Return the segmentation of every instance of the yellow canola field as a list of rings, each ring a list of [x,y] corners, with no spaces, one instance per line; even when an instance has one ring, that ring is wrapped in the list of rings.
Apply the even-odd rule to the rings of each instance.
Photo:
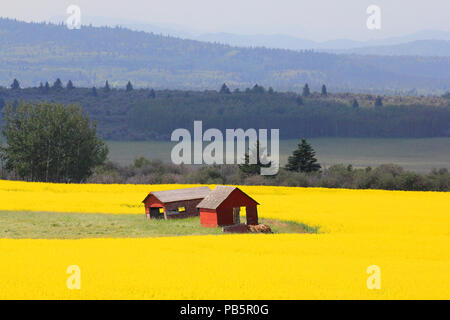
[[[260,202],[259,215],[265,217],[292,220],[321,226],[321,234],[195,236],[139,239],[28,240],[0,239],[0,298],[21,299],[79,298],[174,299],[403,299],[450,299],[450,194],[434,192],[406,192],[304,188],[242,186],[242,190]],[[140,202],[149,191],[185,187],[180,185],[67,185],[0,181],[0,210],[22,210],[68,212],[144,213]],[[78,265],[81,271],[81,290],[69,290],[66,285],[68,265]],[[376,264],[380,269],[381,289],[368,290],[366,268]]]

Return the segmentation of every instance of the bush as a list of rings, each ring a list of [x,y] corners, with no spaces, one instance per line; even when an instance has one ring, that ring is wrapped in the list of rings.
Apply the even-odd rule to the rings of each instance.
[[[354,168],[350,165],[334,165],[319,172],[312,173],[292,172],[281,168],[276,176],[265,176],[259,175],[243,176],[239,174],[239,167],[234,165],[192,166],[167,164],[160,161],[150,161],[146,159],[139,159],[138,165],[124,166],[109,162],[102,166],[97,167],[87,182],[102,183],[121,183],[144,184],[170,183],[183,184],[223,184],[246,185],[265,185],[303,187],[316,187],[362,189],[408,190],[421,191],[431,190],[436,191],[450,191],[450,174],[446,168],[432,170],[429,174],[422,174],[406,171],[398,165],[390,164],[381,165],[375,168]]]

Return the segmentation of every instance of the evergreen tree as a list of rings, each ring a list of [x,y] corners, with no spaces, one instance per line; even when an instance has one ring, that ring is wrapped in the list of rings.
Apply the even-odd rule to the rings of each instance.
[[[308,85],[307,82],[303,88],[303,90],[302,94],[304,97],[308,97],[310,94],[310,90]]]
[[[227,85],[224,82],[222,86],[221,85],[220,93],[223,94],[230,94],[231,92]]]
[[[98,95],[96,87],[94,86],[92,89],[92,95],[95,97]]]
[[[20,84],[18,80],[16,79],[14,79],[12,84],[11,85],[11,89],[16,90],[20,89]]]
[[[133,85],[132,87],[131,81],[128,81],[127,85],[126,86],[126,91],[128,91],[128,92],[133,90]]]
[[[264,87],[262,86],[257,85],[259,84],[255,84],[253,88],[250,90],[254,93],[264,93],[265,91]]]
[[[61,80],[58,78],[57,78],[53,85],[53,89],[58,90],[62,90],[63,88]]]
[[[50,86],[48,81],[46,81],[44,89],[45,94],[46,93],[48,93],[50,89]]]
[[[40,92],[45,92],[45,90],[44,86],[42,82],[40,82],[39,89]]]
[[[274,89],[271,87],[269,87],[268,92],[269,94],[273,94],[274,93]]]
[[[357,100],[358,99],[353,99],[352,106],[354,109],[358,109],[359,108],[359,104]]]
[[[108,81],[109,80],[106,80],[104,88],[104,92],[107,93],[111,91]]]
[[[327,96],[327,89],[325,85],[325,84],[322,85],[321,94],[323,96]]]
[[[69,80],[66,86],[67,89],[70,90],[74,89],[75,88],[71,80]]]
[[[320,165],[315,157],[315,152],[309,143],[307,143],[306,139],[302,139],[301,144],[298,144],[298,149],[294,150],[293,155],[288,157],[288,163],[285,168],[289,171],[304,172],[315,172],[321,169]]]
[[[256,159],[256,163],[251,165],[250,160],[250,154],[245,152],[245,156],[244,163],[239,165],[239,168],[241,175],[246,176],[257,175],[261,173],[261,168],[267,167],[271,167],[271,163],[265,164],[263,164],[261,160],[265,160],[266,159],[260,157],[261,153],[265,153],[265,149],[260,150],[260,143],[258,139],[256,142],[256,146],[253,146],[250,150],[251,155],[253,159]],[[266,162],[268,161],[263,161]]]
[[[382,97],[378,96],[375,101],[374,105],[375,107],[379,107],[383,106],[382,99]]]
[[[156,98],[156,94],[154,90],[155,89],[151,89],[148,95],[149,98],[154,99]]]

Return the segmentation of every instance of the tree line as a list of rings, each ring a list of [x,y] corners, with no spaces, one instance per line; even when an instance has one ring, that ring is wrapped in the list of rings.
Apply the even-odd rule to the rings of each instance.
[[[122,165],[108,161],[102,166],[97,167],[86,182],[93,183],[162,184],[219,184],[242,185],[259,185],[305,187],[364,189],[402,190],[413,191],[450,191],[450,172],[444,168],[431,170],[427,175],[405,170],[396,164],[386,164],[375,167],[355,168],[350,165],[338,164],[315,171],[310,172],[292,171],[282,167],[276,176],[262,176],[254,172],[250,174],[241,170],[238,165],[213,165],[197,167],[186,165],[175,165],[156,160],[149,160],[141,157],[136,159],[133,165]]]
[[[178,128],[191,128],[194,120],[202,120],[205,127],[216,128],[223,130],[227,128],[279,128],[281,139],[292,139],[303,137],[426,137],[450,136],[450,114],[449,99],[445,97],[410,97],[376,96],[368,94],[342,94],[330,93],[324,83],[320,92],[313,92],[308,84],[304,84],[301,92],[281,92],[257,84],[247,88],[230,88],[226,83],[216,90],[195,91],[177,90],[161,90],[136,88],[131,80],[122,88],[113,87],[107,80],[102,86],[89,88],[76,87],[70,79],[65,86],[59,78],[51,85],[47,82],[36,87],[21,89],[19,80],[15,79],[9,88],[0,88],[0,110],[8,104],[17,106],[22,102],[59,102],[65,105],[76,104],[82,107],[85,114],[98,123],[98,134],[106,140],[169,140],[172,131]]]
[[[450,186],[450,175],[447,169],[434,170],[426,175],[405,171],[401,167],[394,165],[383,165],[373,169],[369,168],[355,169],[351,166],[337,165],[324,169],[317,161],[313,147],[303,138],[288,159],[288,164],[273,176],[260,176],[261,167],[268,166],[258,156],[256,164],[249,164],[249,152],[245,156],[246,161],[241,165],[217,165],[197,167],[193,166],[165,164],[159,161],[150,161],[144,158],[137,158],[133,166],[122,166],[106,161],[108,150],[103,140],[98,137],[96,125],[84,114],[79,106],[73,105],[66,106],[58,103],[22,103],[18,106],[10,105],[3,109],[4,119],[2,131],[6,143],[0,146],[1,179],[18,179],[30,181],[61,182],[130,183],[174,183],[282,185],[310,187],[315,186],[337,188],[354,188],[400,190],[425,190],[448,191]],[[259,143],[250,150],[260,154]]]

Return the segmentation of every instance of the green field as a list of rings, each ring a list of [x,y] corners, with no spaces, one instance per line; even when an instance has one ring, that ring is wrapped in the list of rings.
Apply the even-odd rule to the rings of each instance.
[[[419,172],[427,172],[434,168],[445,168],[450,169],[450,138],[393,139],[340,138],[313,138],[308,140],[316,151],[319,162],[326,167],[335,164],[351,164],[355,167],[375,166],[386,163],[394,163],[407,169]],[[109,159],[122,164],[131,164],[136,156],[143,156],[149,159],[159,159],[166,162],[170,162],[170,155],[172,147],[175,143],[159,141],[128,142],[108,141],[108,145],[110,150]],[[280,160],[282,165],[286,163],[287,158],[296,147],[298,140],[281,140],[280,145]],[[205,141],[203,146],[208,145]]]
[[[112,238],[145,237],[176,236],[190,235],[223,234],[222,228],[208,228],[201,226],[199,217],[167,220],[146,219],[144,215],[126,214],[96,214],[76,213],[13,211],[2,211],[0,215],[0,238],[31,239],[70,239],[93,238]],[[267,219],[259,219],[260,223],[269,225],[274,233],[316,233],[318,229],[296,222]]]

